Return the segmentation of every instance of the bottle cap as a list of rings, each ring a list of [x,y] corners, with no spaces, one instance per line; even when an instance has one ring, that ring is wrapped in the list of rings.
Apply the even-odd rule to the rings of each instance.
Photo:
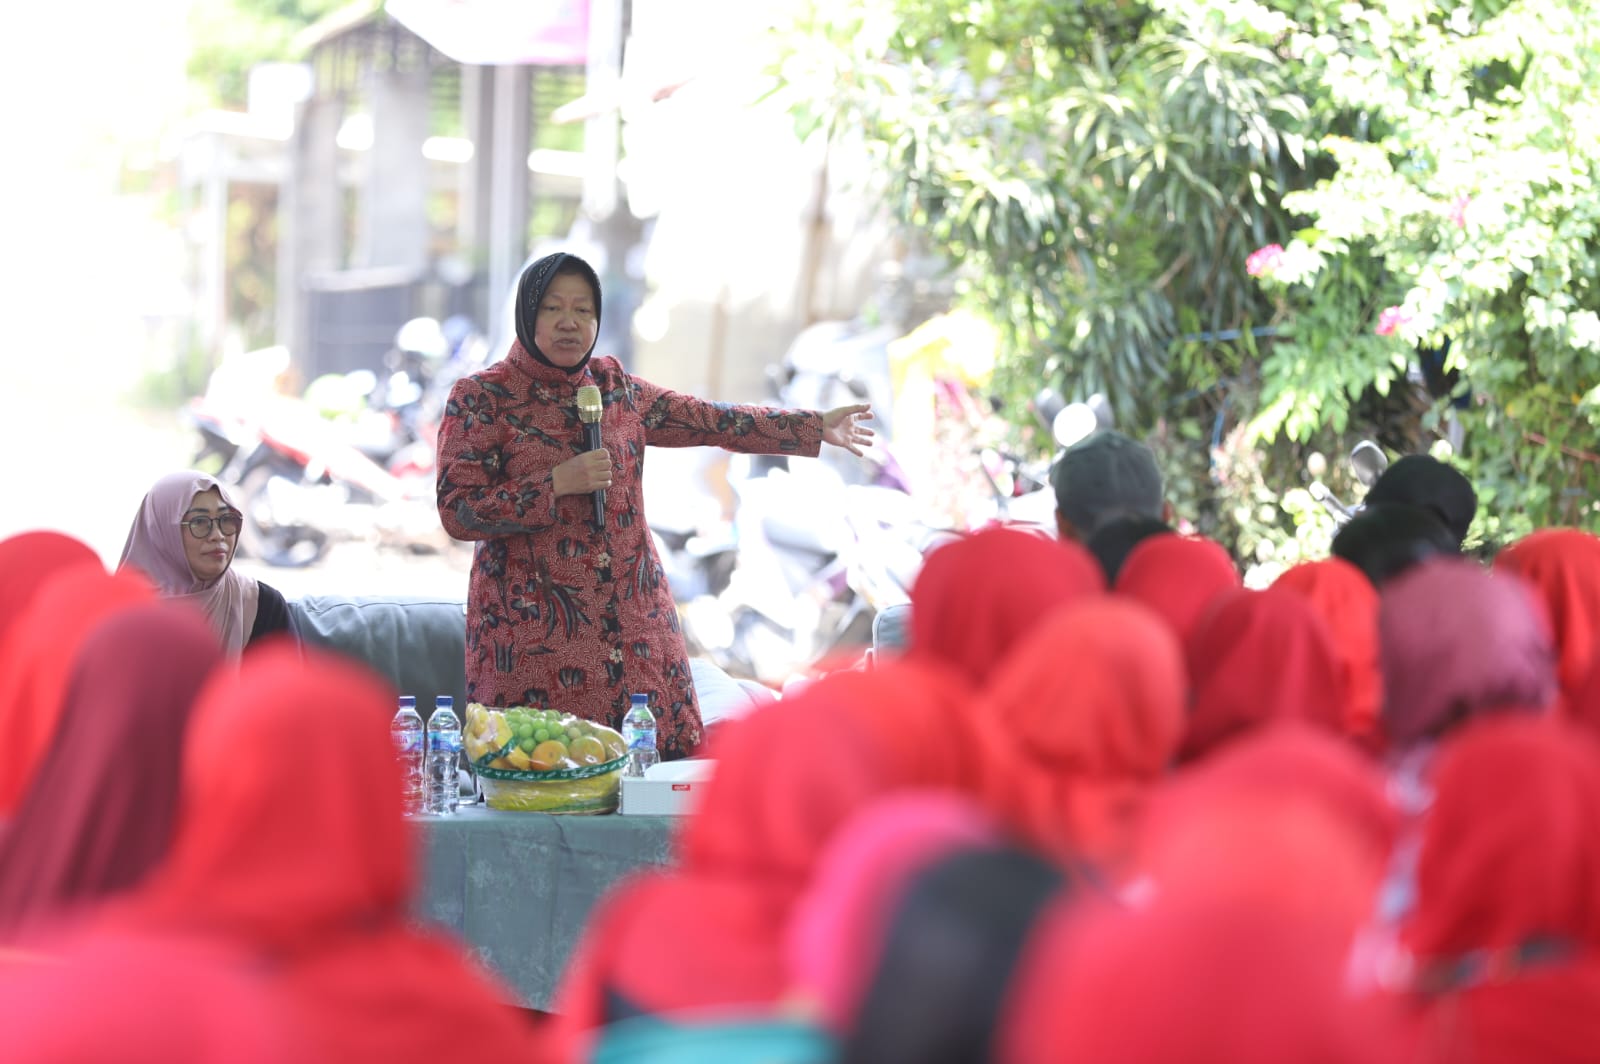
[[[401,709],[408,708],[414,708],[416,704],[415,696],[409,695],[401,695],[399,698],[399,706]]]
[[[453,696],[445,695],[436,696],[435,704],[435,708],[453,708]]]
[[[630,698],[631,704],[648,704],[649,697],[647,693],[633,693]]]

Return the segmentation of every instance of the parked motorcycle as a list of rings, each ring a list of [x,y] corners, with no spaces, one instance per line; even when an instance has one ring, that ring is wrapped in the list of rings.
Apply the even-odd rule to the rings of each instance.
[[[862,546],[855,553],[847,581],[877,617],[903,614],[909,608],[911,588],[927,554],[964,533],[958,530],[923,524],[911,515],[902,520],[872,525],[867,518],[858,522],[858,538]],[[1050,537],[1056,536],[1055,493],[1049,481],[1050,460],[1032,460],[1000,446],[981,449],[978,459],[995,501],[992,513],[984,523],[1007,525]],[[1109,411],[1102,397],[1094,396],[1088,403],[1067,403],[1048,387],[1034,397],[1031,410],[1041,425],[1052,430],[1056,443],[1064,449],[1095,430],[1110,426]],[[875,630],[874,644],[881,642]]]
[[[409,549],[446,550],[453,544],[437,517],[434,479],[438,422],[450,387],[487,350],[460,346],[441,359],[436,349],[416,350],[425,331],[411,321],[402,329],[385,378],[365,370],[314,383],[306,399],[279,395],[273,383],[289,362],[282,347],[249,352],[219,366],[204,395],[190,402],[183,416],[201,434],[197,465],[216,464],[218,478],[236,488],[244,518],[239,550],[276,567],[303,567],[319,561],[334,540],[368,539]]]
[[[736,500],[730,523],[699,521],[692,535],[673,541],[670,524],[652,504],[651,521],[660,545],[668,544],[663,566],[680,576],[674,586],[691,652],[710,658],[730,673],[775,684],[832,656],[859,654],[870,644],[874,611],[848,580],[868,539],[878,543],[876,530],[915,522],[914,509],[904,473],[895,462],[890,447],[881,440],[865,458],[831,451],[819,459],[792,463],[784,456],[734,455],[728,463],[728,484]],[[825,323],[803,332],[769,376],[773,400],[783,406],[822,409],[860,401],[871,401],[881,431],[889,416],[885,347],[895,334],[885,329],[863,331],[840,323]],[[859,372],[880,364],[882,372]]]
[[[828,451],[821,460],[796,463],[773,456],[735,457],[728,480],[739,502],[730,535],[699,532],[662,556],[667,569],[697,593],[677,594],[691,651],[711,658],[731,673],[776,683],[825,659],[864,653],[873,642],[875,619],[885,611],[902,610],[927,553],[964,532],[926,521],[904,471],[894,459],[887,349],[898,331],[830,321],[805,330],[769,375],[775,403],[820,410],[860,401],[872,402],[881,437],[866,458]],[[1048,478],[1049,462],[1030,460],[996,445],[977,454],[991,499],[967,516],[972,526],[1002,522],[1055,536],[1055,499]],[[1061,432],[1086,416],[1093,431],[1109,413],[1092,403],[1069,404],[1047,390],[1035,398],[1034,411],[1044,432],[1055,429],[1062,446]],[[979,411],[982,403],[962,393],[954,405]]]
[[[1390,463],[1387,454],[1372,440],[1362,440],[1355,445],[1349,457],[1353,473],[1359,483],[1366,489],[1371,489]],[[1323,482],[1318,473],[1308,489],[1313,499],[1320,503],[1332,516],[1336,526],[1342,527],[1357,515],[1363,507],[1358,504],[1353,506],[1345,504]]]
[[[828,657],[861,651],[870,643],[873,611],[847,580],[869,530],[912,521],[910,496],[901,488],[874,484],[848,484],[832,467],[816,461],[789,463],[735,456],[731,480],[738,499],[732,530],[732,550],[718,555],[726,573],[726,586],[681,601],[686,634],[694,649],[735,674],[775,683]]]

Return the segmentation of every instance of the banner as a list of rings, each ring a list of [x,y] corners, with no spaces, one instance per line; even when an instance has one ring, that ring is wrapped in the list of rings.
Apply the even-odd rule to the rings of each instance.
[[[387,13],[444,55],[460,63],[482,65],[587,65],[589,0],[387,0]]]

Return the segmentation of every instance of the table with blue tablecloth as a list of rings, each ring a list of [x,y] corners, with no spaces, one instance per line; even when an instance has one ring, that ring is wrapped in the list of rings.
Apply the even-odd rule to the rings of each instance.
[[[424,884],[418,904],[421,916],[460,936],[482,961],[517,993],[521,1005],[549,1011],[564,969],[596,901],[617,881],[632,872],[670,863],[671,833],[682,818],[620,815],[578,816],[496,811],[481,806],[464,808],[454,818],[425,817],[418,820],[424,844]]]

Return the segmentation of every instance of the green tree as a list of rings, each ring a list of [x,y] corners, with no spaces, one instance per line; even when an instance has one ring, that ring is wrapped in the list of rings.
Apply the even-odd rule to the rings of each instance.
[[[190,11],[192,46],[188,70],[190,80],[205,105],[240,110],[246,106],[249,70],[259,62],[299,60],[295,43],[296,36],[332,11],[352,7],[350,0],[197,0]],[[374,10],[381,6],[381,0],[373,0],[365,5]]]
[[[1600,467],[1595,438],[1600,419],[1600,285],[1596,274],[1600,243],[1600,148],[1591,133],[1600,114],[1600,11],[1584,0],[1526,0],[1517,3],[1397,4],[1365,9],[1359,19],[1311,17],[1298,24],[1284,43],[1322,91],[1321,106],[1366,117],[1368,135],[1321,137],[1314,150],[1336,165],[1325,181],[1285,198],[1285,205],[1308,221],[1267,281],[1285,316],[1284,334],[1263,363],[1266,403],[1255,422],[1256,435],[1308,438],[1326,424],[1338,425],[1366,388],[1387,388],[1414,360],[1414,351],[1450,348],[1445,369],[1457,374],[1454,402],[1429,412],[1430,426],[1445,414],[1461,421],[1459,458],[1474,476],[1484,515],[1480,533],[1493,542],[1554,522],[1594,526]]]
[[[1306,109],[1267,50],[1209,12],[1108,0],[1069,6],[1046,0],[884,0],[867,4],[818,0],[791,38],[797,45],[779,70],[808,127],[863,134],[883,166],[890,202],[902,224],[960,268],[961,301],[991,316],[1008,334],[1002,381],[1019,398],[1049,381],[1076,393],[1104,392],[1126,418],[1153,418],[1173,341],[1183,334],[1249,329],[1272,309],[1241,271],[1245,255],[1287,229],[1278,199],[1304,182],[1300,133]]]
[[[1595,141],[1581,136],[1599,113],[1593,12],[1586,0],[1404,0],[1383,4],[1335,0],[1080,0],[812,0],[776,72],[805,129],[863,138],[881,162],[889,204],[911,238],[952,264],[960,302],[1000,324],[1006,343],[999,384],[1015,401],[1046,382],[1069,394],[1108,393],[1125,427],[1151,436],[1167,458],[1179,503],[1247,556],[1288,560],[1327,541],[1328,521],[1296,486],[1313,452],[1342,453],[1357,435],[1377,435],[1392,451],[1427,448],[1457,419],[1461,453],[1481,492],[1489,539],[1553,521],[1591,522],[1600,461],[1590,440],[1600,419],[1595,356],[1600,340],[1595,294]],[[1446,371],[1458,373],[1458,412],[1415,382],[1419,352],[1446,348]]]
[[[1208,530],[1251,551],[1258,539],[1289,535],[1293,523],[1270,500],[1260,463],[1219,460],[1224,431],[1254,407],[1255,332],[1270,325],[1278,304],[1244,272],[1249,253],[1291,232],[1281,197],[1312,182],[1303,152],[1308,106],[1273,49],[1290,21],[1257,4],[1028,0],[816,0],[789,33],[790,50],[776,70],[805,130],[863,139],[880,164],[889,205],[913,241],[943,256],[955,271],[957,300],[1000,326],[1005,342],[995,384],[1016,411],[1043,384],[1072,397],[1104,392],[1127,430],[1156,437],[1178,507]]]

